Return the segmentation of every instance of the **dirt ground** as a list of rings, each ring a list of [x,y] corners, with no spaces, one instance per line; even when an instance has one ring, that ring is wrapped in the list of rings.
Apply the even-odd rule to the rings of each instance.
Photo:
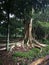
[[[25,50],[21,47],[15,47],[12,52],[8,52],[5,50],[6,51],[2,51],[4,50],[0,51],[0,57],[1,65],[22,65],[21,62],[18,61],[21,59],[22,61],[23,59],[25,64],[27,60],[27,62],[29,61],[25,58],[26,59],[19,58],[17,58],[17,60],[18,62],[15,62],[16,60],[14,61],[13,57],[12,56],[13,52],[17,51],[21,51],[24,52]]]
[[[23,61],[24,65],[29,65],[26,63],[29,63],[29,60],[25,58],[26,59],[20,58],[18,56],[17,60],[14,60],[12,54],[13,56],[13,52],[18,51],[24,52],[25,50],[25,52],[31,49],[29,48],[24,49],[23,47],[15,47],[13,50],[12,48],[12,52],[7,52],[6,50],[2,51],[4,50],[0,51],[0,65],[23,65],[21,64]],[[45,65],[49,65],[49,61],[48,63]],[[22,62],[21,62],[18,60],[22,60]],[[2,39],[1,42],[3,42]],[[20,38],[20,40],[21,40],[21,39]],[[16,41],[16,40],[15,39],[15,41]],[[17,41],[18,41],[18,40],[17,39]],[[13,42],[13,41],[12,40],[12,42]],[[17,63],[17,61],[18,61],[18,62]]]
[[[29,65],[26,63],[29,63],[29,60],[25,58],[25,59],[17,57],[16,60],[14,60],[12,54],[14,54],[12,53],[16,51],[20,51],[24,52],[24,49],[22,48],[15,47],[12,52],[7,52],[6,50],[4,51],[0,51],[0,65],[22,65],[22,63],[23,61],[24,65]],[[49,59],[48,62],[46,61],[48,63],[41,64],[44,65],[49,65]],[[21,61],[22,59],[22,62]],[[32,60],[32,62],[33,62],[33,61]]]

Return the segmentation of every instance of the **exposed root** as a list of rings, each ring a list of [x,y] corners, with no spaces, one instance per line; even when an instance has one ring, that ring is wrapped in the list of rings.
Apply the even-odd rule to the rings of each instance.
[[[5,50],[6,50],[5,46],[4,48],[1,48],[0,51]]]
[[[49,45],[43,44],[39,42],[33,38],[32,40],[33,42],[32,43],[28,41],[30,40],[28,38],[27,45],[29,47],[34,47],[32,48],[36,47],[42,49],[40,48],[45,47]]]
[[[34,44],[34,47],[41,48],[41,46]]]
[[[12,49],[16,46],[14,45],[10,47],[10,51],[12,51]]]
[[[23,39],[21,47],[22,46],[25,52],[26,51],[28,50],[25,48],[27,46],[24,44],[24,40]]]
[[[27,47],[31,48],[29,47],[33,48],[32,47],[34,48],[35,47],[42,49],[40,48],[45,47],[49,45],[43,44],[38,42],[37,40],[33,39],[33,43],[31,44],[28,39],[27,43]]]
[[[33,39],[33,40],[38,46],[45,47],[49,45],[43,44],[38,42],[37,40]]]
[[[33,47],[41,49],[40,52],[42,51],[42,47],[45,47],[49,45],[43,44],[38,42],[37,40],[33,39],[34,43],[30,44],[29,39],[28,40],[25,46],[24,41],[23,39],[22,44],[22,46],[25,50],[25,47],[30,48],[35,48]]]
[[[26,44],[27,44],[28,47],[29,45],[29,39]]]
[[[42,51],[42,47],[44,47],[48,46],[48,45],[40,43],[36,40],[33,38],[32,41],[28,41],[30,40],[28,39],[26,44],[24,41],[25,40],[22,40],[16,43],[16,46],[19,47],[23,47],[24,50],[27,51],[25,50],[33,48],[37,48],[41,49],[40,52]],[[31,44],[31,42],[32,42],[32,43]]]

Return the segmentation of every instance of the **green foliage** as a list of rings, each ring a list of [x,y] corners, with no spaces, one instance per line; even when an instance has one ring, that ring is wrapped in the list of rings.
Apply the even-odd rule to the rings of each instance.
[[[30,59],[31,57],[32,59],[36,57],[37,55],[35,54],[39,52],[39,49],[35,48],[33,48],[33,49],[26,52],[16,52],[12,55],[15,57],[19,57],[28,58]]]
[[[39,39],[43,39],[45,35],[49,34],[49,22],[42,22],[35,19],[33,23],[33,34],[34,32],[33,36],[35,33],[35,38]],[[49,37],[48,36],[48,38],[49,38]]]
[[[49,39],[43,39],[39,40],[39,41],[45,44],[48,44],[49,46]]]
[[[42,57],[43,57],[49,54],[49,46],[48,46],[44,48],[42,48],[42,52],[40,52],[40,49],[34,48],[26,52],[15,52],[13,55],[13,57],[19,57],[31,59]]]
[[[49,22],[42,22],[38,21],[38,22],[42,27],[49,28]]]
[[[49,44],[49,40],[47,39],[45,39],[43,43],[48,44]]]
[[[44,48],[42,48],[42,52],[38,54],[39,57],[43,57],[47,55],[49,55],[49,46],[48,46]]]

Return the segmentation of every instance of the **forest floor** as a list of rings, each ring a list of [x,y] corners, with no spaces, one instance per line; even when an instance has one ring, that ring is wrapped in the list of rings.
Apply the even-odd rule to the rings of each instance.
[[[0,65],[30,65],[31,63],[34,62],[35,60],[37,60],[36,58],[32,58],[32,60],[27,58],[26,57],[28,57],[29,55],[32,55],[31,57],[33,57],[33,55],[32,54],[34,54],[34,56],[36,57],[39,50],[36,49],[33,49],[33,50],[31,49],[26,47],[26,52],[25,49],[23,47],[15,47],[12,49],[12,51],[8,52],[5,50],[3,51],[4,50],[0,51]],[[49,50],[48,51],[49,47],[47,47],[46,49],[43,50],[42,54],[41,53],[39,55],[42,55],[43,54],[44,55],[44,54],[49,54]],[[13,57],[13,55],[15,52],[18,52],[16,58],[15,57]],[[49,62],[45,64],[41,64],[41,65],[49,65]],[[22,53],[25,53],[23,55],[21,55]],[[46,53],[44,53],[46,51]],[[19,52],[20,52],[20,55]],[[21,53],[21,52],[23,52]],[[25,54],[27,54],[25,55]],[[28,54],[30,54],[28,55]],[[29,51],[30,50],[30,51]],[[43,54],[44,53],[44,54]],[[25,56],[26,56],[26,57]],[[25,57],[25,58],[24,58]],[[49,60],[49,59],[48,59]],[[35,64],[34,65],[35,65]]]
[[[19,62],[15,62],[12,55],[14,54],[12,53],[16,51],[25,52],[23,48],[22,47],[20,48],[21,47],[18,47],[14,48],[15,49],[11,52],[7,52],[6,50],[2,51],[4,50],[0,51],[0,65],[22,65],[20,61],[22,60],[23,59],[22,58],[17,57],[17,60],[15,60]],[[26,58],[24,60],[23,58],[24,62],[26,63],[26,61],[28,61]]]
[[[31,62],[31,65],[33,65],[32,63],[34,60],[37,64],[38,62],[35,61],[35,59],[31,61],[30,61],[26,58],[17,57],[14,61],[13,54],[16,50],[17,51],[25,52],[23,48],[17,48],[19,47],[15,48],[14,48],[13,52],[7,52],[6,50],[4,51],[0,51],[0,65],[23,65],[24,62],[24,65],[29,65]],[[39,64],[42,65],[49,65],[49,62],[46,61],[45,64]],[[35,63],[34,65],[36,65]],[[48,56],[49,58],[49,55]],[[36,60],[37,60],[37,59],[36,58]],[[48,58],[48,60],[49,60],[49,59]],[[22,64],[22,62],[23,62],[23,63]],[[47,63],[46,64],[46,62],[47,62]]]

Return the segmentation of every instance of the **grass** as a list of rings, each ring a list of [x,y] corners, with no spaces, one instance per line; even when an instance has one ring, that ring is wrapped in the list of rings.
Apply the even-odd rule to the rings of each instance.
[[[37,54],[33,51],[36,51],[38,54],[39,50],[40,49],[35,49],[37,48],[33,49],[32,49],[27,52],[15,52],[13,55],[13,56],[18,57],[29,58],[33,57],[31,56],[35,57],[36,55]]]
[[[42,52],[39,51],[41,50],[37,48],[33,48],[27,52],[15,52],[13,55],[13,57],[19,57],[31,59],[42,57],[43,57],[49,54],[49,46],[45,47],[47,48],[42,48]]]

